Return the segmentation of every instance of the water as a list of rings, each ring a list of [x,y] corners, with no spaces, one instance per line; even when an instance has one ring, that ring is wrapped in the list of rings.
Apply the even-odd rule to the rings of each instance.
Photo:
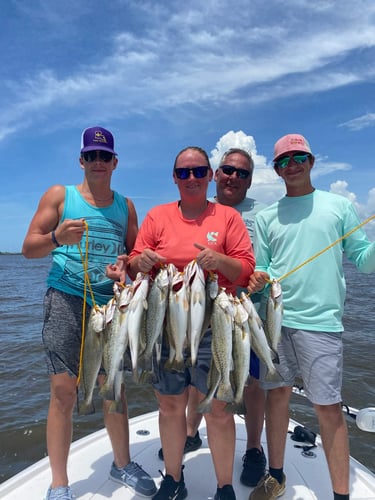
[[[42,302],[46,287],[45,280],[50,264],[50,259],[27,260],[19,255],[0,255],[0,303],[2,334],[0,346],[0,441],[0,483],[46,455],[45,427],[49,396],[49,382],[46,372],[41,339],[42,315]],[[344,403],[356,408],[375,406],[374,370],[375,322],[372,305],[375,299],[375,289],[372,275],[360,274],[351,264],[345,264],[347,283],[347,298],[344,321],[346,330],[344,337],[345,352],[343,398]],[[375,434],[360,431],[353,421],[348,419],[351,455],[375,472]],[[152,388],[147,385],[135,385],[129,375],[127,389],[130,417],[158,409]],[[82,417],[75,415],[73,440],[75,440],[103,427],[100,399],[96,394],[95,405],[98,411],[93,415]],[[291,417],[317,432],[317,422],[311,405],[307,399],[293,394],[291,408]]]

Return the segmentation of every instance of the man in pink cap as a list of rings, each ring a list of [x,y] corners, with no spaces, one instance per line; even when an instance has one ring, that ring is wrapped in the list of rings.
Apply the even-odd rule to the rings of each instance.
[[[349,449],[346,423],[341,408],[341,397],[343,354],[342,339],[343,327],[342,320],[345,298],[345,283],[342,260],[344,254],[363,273],[375,272],[375,243],[369,241],[363,229],[349,233],[361,223],[354,207],[348,199],[335,194],[315,189],[312,184],[311,173],[315,160],[308,142],[301,134],[288,134],[277,141],[274,150],[274,169],[285,183],[286,196],[258,213],[256,217],[255,230],[257,237],[255,241],[256,269],[249,281],[249,293],[264,291],[259,315],[265,320],[270,280],[282,278],[283,313],[281,337],[277,350],[281,362],[276,366],[281,377],[281,382],[267,382],[262,365],[260,376],[261,386],[267,391],[266,412],[266,424],[269,470],[250,495],[250,500],[272,500],[287,492],[286,476],[284,472],[284,455],[289,417],[289,401],[296,375],[302,378],[305,392],[314,406],[319,422],[321,436],[331,478],[334,500],[349,500]],[[337,240],[341,243],[332,246]]]

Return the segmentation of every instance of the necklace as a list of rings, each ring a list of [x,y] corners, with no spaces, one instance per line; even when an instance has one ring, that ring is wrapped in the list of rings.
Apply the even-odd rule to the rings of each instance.
[[[111,192],[110,196],[109,196],[105,198],[98,198],[97,196],[90,192],[86,192],[82,191],[81,193],[82,195],[86,195],[92,198],[96,201],[103,202],[113,200],[113,192]]]

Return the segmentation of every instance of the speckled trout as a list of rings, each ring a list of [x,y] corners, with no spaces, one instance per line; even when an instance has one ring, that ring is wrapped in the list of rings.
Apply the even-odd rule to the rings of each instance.
[[[234,388],[234,396],[233,401],[225,409],[234,413],[239,413],[243,414],[245,410],[243,403],[243,393],[246,382],[248,378],[250,365],[250,330],[248,322],[248,314],[241,302],[237,297],[234,297],[234,317],[233,340],[232,354],[233,360],[233,369],[232,376]]]
[[[144,332],[146,324],[145,321],[148,304],[147,300],[149,285],[149,274],[138,273],[133,284],[134,291],[128,307],[128,317],[127,324],[129,340],[129,346],[130,350],[133,374],[134,381],[139,381],[138,364],[138,360],[141,349],[140,347],[142,335],[146,336]]]
[[[184,371],[185,366],[184,359],[184,349],[187,333],[189,305],[189,294],[184,272],[180,272],[171,264],[168,266],[171,283],[169,292],[168,311],[167,317],[169,322],[167,331],[171,350],[169,358],[165,364],[165,369],[179,371]]]
[[[206,299],[206,291],[204,271],[195,260],[186,266],[186,279],[190,287],[189,300],[189,312],[187,337],[190,345],[191,361],[191,366],[195,365],[205,317]]]
[[[277,353],[278,344],[280,340],[283,314],[283,307],[282,290],[280,282],[274,278],[270,287],[270,291],[267,303],[267,313],[265,324],[265,330],[268,340],[270,346],[275,353]]]
[[[249,297],[243,292],[241,292],[240,299],[244,307],[248,314],[248,321],[250,330],[251,342],[251,347],[258,357],[266,366],[270,375],[274,375],[276,371],[273,361],[277,358],[277,354],[273,352],[269,344],[263,327],[263,323],[257,312],[253,303]]]
[[[95,408],[92,400],[93,396],[93,392],[95,387],[102,360],[104,342],[103,335],[105,324],[105,306],[100,307],[93,307],[91,311],[84,339],[82,366],[80,372],[79,388],[83,391],[84,396],[83,401],[78,404],[78,414],[85,415],[95,413]]]
[[[214,301],[211,319],[212,337],[212,354],[216,368],[220,374],[220,381],[216,397],[220,400],[228,402],[232,401],[234,397],[230,379],[230,372],[232,368],[232,338],[234,311],[233,306],[233,298],[226,293],[222,288]]]
[[[107,304],[106,319],[105,342],[103,358],[103,362],[106,372],[106,379],[100,390],[100,393],[104,399],[115,401],[118,406],[120,405],[122,377],[123,361],[123,357],[128,345],[127,312],[132,295],[132,287],[128,285],[114,290],[116,296]]]
[[[146,314],[146,347],[143,355],[146,361],[151,358],[155,345],[156,347],[157,361],[160,361],[160,348],[162,340],[163,326],[168,302],[169,280],[167,267],[162,267],[155,277],[151,285],[148,297],[148,306]]]

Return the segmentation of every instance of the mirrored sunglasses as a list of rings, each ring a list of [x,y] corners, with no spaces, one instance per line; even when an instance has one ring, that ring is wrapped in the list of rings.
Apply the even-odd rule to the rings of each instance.
[[[307,154],[303,154],[297,153],[296,154],[289,156],[285,156],[275,161],[275,165],[280,168],[282,169],[287,167],[291,159],[293,159],[297,164],[301,164],[305,162],[307,162],[306,161],[310,155],[306,153]]]
[[[190,177],[190,173],[192,173],[194,177],[199,179],[202,178],[206,177],[208,172],[209,168],[208,166],[199,166],[190,168],[186,167],[180,168],[175,168],[174,171],[177,178],[181,180],[185,180],[189,178]]]
[[[85,161],[89,163],[93,162],[97,160],[97,158],[101,161],[108,163],[109,162],[113,159],[114,154],[107,151],[101,150],[95,150],[93,151],[88,151],[83,153],[82,155]]]
[[[223,172],[224,174],[230,176],[235,172],[237,177],[241,179],[246,179],[250,176],[250,171],[244,169],[238,168],[228,165],[222,165],[219,167]]]

